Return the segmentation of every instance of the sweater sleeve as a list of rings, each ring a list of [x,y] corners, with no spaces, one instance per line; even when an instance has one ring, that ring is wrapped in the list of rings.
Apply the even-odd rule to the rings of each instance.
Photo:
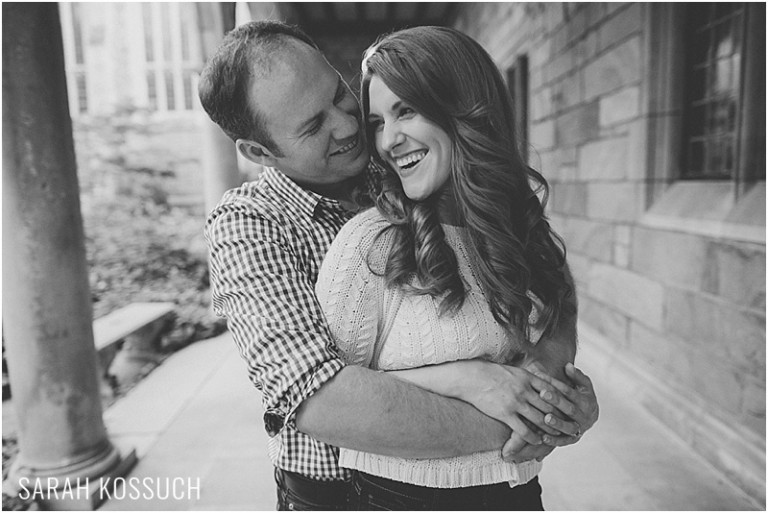
[[[369,267],[369,253],[374,245],[378,246],[382,239],[376,236],[387,224],[373,208],[358,215],[345,225],[334,240],[323,262],[316,286],[316,294],[335,344],[343,360],[349,364],[369,367],[380,326],[383,288],[383,278],[374,274]],[[383,254],[377,248],[376,255]]]

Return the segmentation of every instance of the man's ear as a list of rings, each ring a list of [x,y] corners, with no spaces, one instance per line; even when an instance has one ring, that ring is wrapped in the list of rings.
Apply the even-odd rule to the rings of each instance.
[[[257,142],[245,139],[237,139],[235,144],[238,151],[241,155],[250,161],[263,166],[274,167],[276,162],[276,157],[270,150],[263,145]]]

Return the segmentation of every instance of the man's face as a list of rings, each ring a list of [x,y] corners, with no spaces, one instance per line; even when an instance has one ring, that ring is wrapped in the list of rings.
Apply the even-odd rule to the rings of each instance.
[[[251,87],[251,108],[260,113],[276,146],[275,151],[270,153],[266,163],[275,167],[299,184],[311,190],[320,189],[336,184],[361,173],[368,162],[368,154],[365,146],[364,133],[360,126],[360,113],[357,101],[339,75],[315,49],[300,43],[295,43],[286,51],[284,57],[275,59],[271,71],[267,76],[253,80]]]

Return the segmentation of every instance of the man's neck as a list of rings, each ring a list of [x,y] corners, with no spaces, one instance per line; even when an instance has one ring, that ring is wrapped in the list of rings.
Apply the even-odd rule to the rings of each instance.
[[[305,188],[322,196],[339,201],[343,206],[349,210],[356,210],[357,204],[356,197],[361,189],[364,190],[365,181],[364,172],[356,176],[334,184],[305,186]]]

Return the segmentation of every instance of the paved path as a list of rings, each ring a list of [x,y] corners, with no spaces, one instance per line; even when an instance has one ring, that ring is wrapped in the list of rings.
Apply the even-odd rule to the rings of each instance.
[[[118,446],[136,448],[140,460],[129,477],[152,479],[148,482],[165,492],[165,478],[179,478],[176,483],[199,487],[199,495],[180,486],[177,500],[113,498],[102,506],[101,510],[273,510],[275,502],[272,468],[266,453],[267,438],[261,424],[260,396],[247,379],[244,367],[228,334],[214,339],[196,343],[171,357],[104,414],[110,435]],[[544,506],[550,510],[765,510],[725,480],[704,461],[679,441],[660,423],[637,408],[620,402],[609,386],[596,382],[601,408],[601,419],[579,444],[557,450],[545,460],[545,468],[540,478],[544,491]],[[589,373],[589,361],[580,361],[579,365]]]

